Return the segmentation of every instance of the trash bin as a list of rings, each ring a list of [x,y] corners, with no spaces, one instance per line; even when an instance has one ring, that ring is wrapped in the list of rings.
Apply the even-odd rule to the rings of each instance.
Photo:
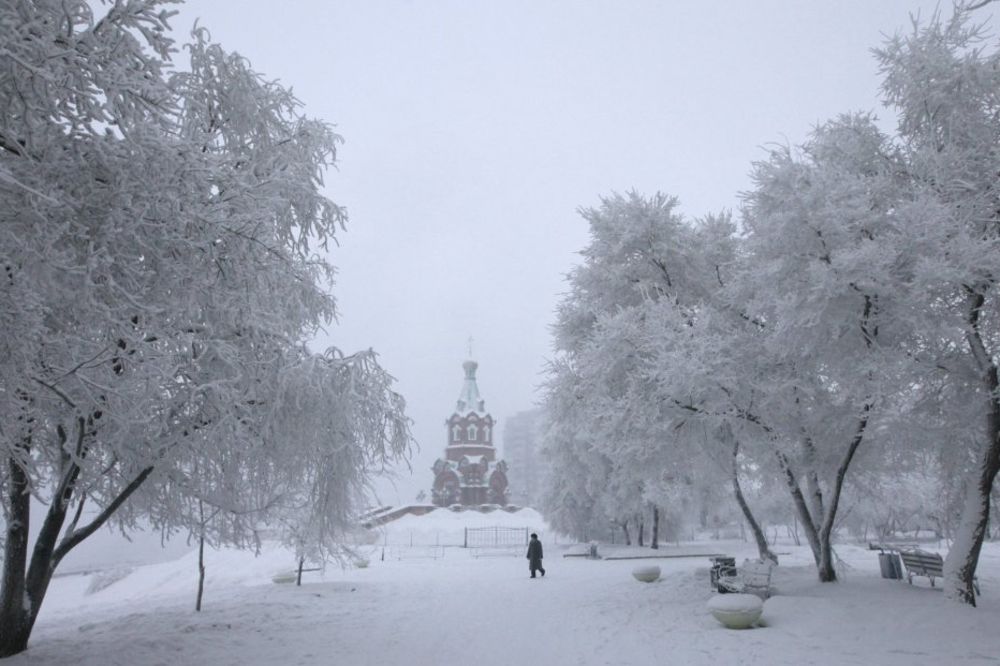
[[[718,582],[719,578],[725,576],[736,576],[736,570],[735,557],[716,557],[711,559],[713,564],[710,570],[710,583],[712,588],[722,592],[727,592],[725,588],[718,588]]]
[[[903,579],[902,564],[899,554],[894,552],[882,552],[878,554],[881,574],[881,578],[892,579]]]

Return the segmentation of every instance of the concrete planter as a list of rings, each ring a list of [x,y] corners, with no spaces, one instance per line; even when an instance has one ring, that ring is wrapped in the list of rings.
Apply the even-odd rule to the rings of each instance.
[[[661,572],[660,567],[653,565],[648,566],[641,566],[633,569],[632,574],[635,579],[641,582],[654,582],[658,580]]]
[[[763,610],[763,601],[754,594],[721,594],[712,597],[708,602],[707,606],[713,617],[727,628],[734,629],[744,629],[752,627],[758,622]]]

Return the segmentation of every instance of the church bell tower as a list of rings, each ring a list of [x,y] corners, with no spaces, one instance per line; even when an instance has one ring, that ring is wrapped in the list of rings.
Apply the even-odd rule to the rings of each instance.
[[[496,460],[496,450],[493,444],[495,424],[493,417],[485,410],[485,401],[481,398],[476,379],[477,363],[470,359],[463,362],[464,380],[455,410],[445,422],[447,433],[447,441],[444,458],[439,458],[432,468],[435,474],[432,495],[433,503],[439,506],[461,505],[472,506],[486,504],[507,505],[507,466],[504,460]]]

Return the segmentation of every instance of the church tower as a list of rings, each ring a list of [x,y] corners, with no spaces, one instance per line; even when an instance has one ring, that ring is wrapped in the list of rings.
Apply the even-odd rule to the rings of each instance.
[[[480,396],[476,378],[477,363],[471,359],[463,362],[464,380],[455,410],[445,422],[447,430],[447,441],[444,458],[439,458],[432,468],[435,474],[432,496],[433,503],[439,506],[458,504],[465,506],[488,504],[507,505],[507,466],[504,461],[496,459],[496,450],[493,444],[495,420],[485,409],[485,402]]]

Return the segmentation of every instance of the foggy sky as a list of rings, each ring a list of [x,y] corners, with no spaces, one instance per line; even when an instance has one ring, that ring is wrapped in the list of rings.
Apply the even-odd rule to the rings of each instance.
[[[445,421],[456,405],[470,335],[479,369],[479,388],[502,433],[506,417],[533,405],[543,363],[551,352],[549,330],[566,275],[587,240],[587,227],[576,211],[613,191],[663,192],[678,196],[688,217],[739,207],[739,192],[748,189],[751,161],[764,158],[767,143],[801,143],[812,126],[845,111],[876,110],[888,130],[894,123],[878,102],[878,67],[870,52],[888,34],[909,29],[909,12],[932,12],[938,3],[897,0],[762,0],[626,2],[494,1],[190,0],[172,23],[182,38],[197,18],[225,48],[244,54],[257,70],[294,88],[307,115],[333,122],[346,140],[325,185],[329,196],[349,210],[350,222],[331,258],[340,271],[335,291],[342,319],[316,340],[317,349],[333,344],[348,352],[373,346],[405,397],[421,451],[413,458],[414,478],[404,470],[396,490],[382,484],[385,503],[407,502],[432,483],[430,466],[446,445]]]

